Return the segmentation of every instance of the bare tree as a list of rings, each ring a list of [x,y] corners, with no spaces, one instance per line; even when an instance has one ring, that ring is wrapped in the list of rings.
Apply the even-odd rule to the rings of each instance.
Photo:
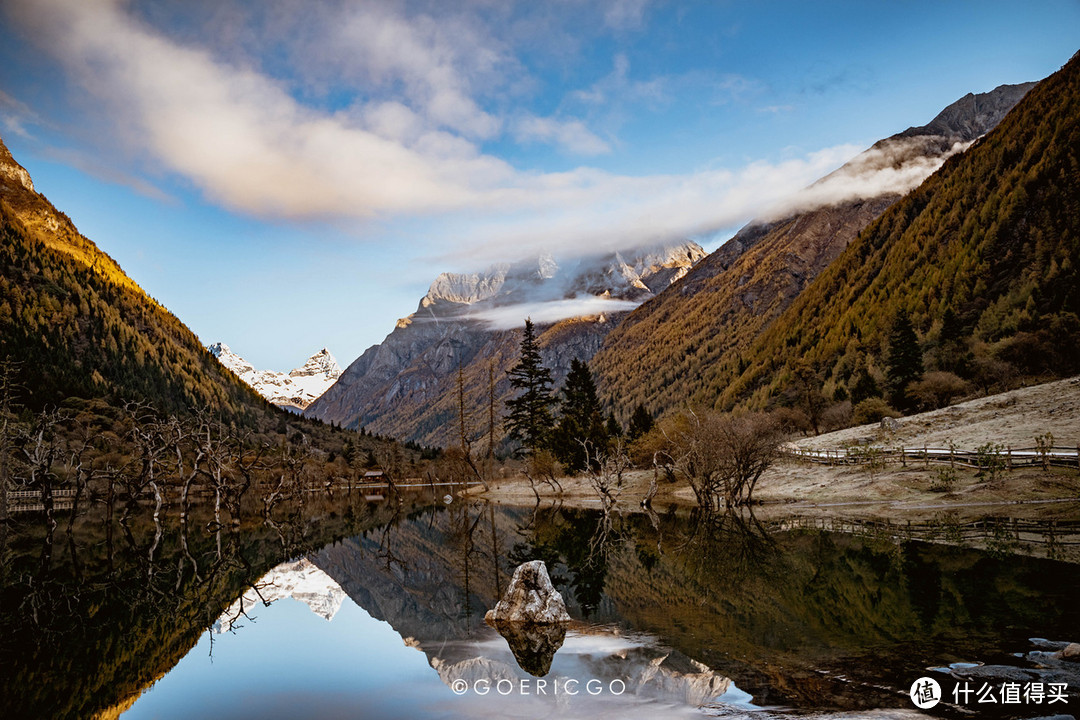
[[[233,425],[228,436],[228,450],[230,454],[230,464],[234,471],[231,480],[227,485],[223,499],[230,514],[232,526],[239,526],[243,499],[256,480],[257,475],[267,469],[265,458],[269,447],[266,443],[255,441],[251,434],[239,431]]]
[[[494,459],[494,449],[496,425],[496,394],[495,371],[495,360],[491,359],[488,366],[488,440],[486,458],[489,465],[493,463]]]
[[[542,482],[546,484],[558,495],[563,494],[563,488],[558,479],[562,469],[559,463],[552,452],[546,449],[538,449],[527,458],[524,473],[529,481],[538,502],[540,498],[537,489],[537,483]]]
[[[33,425],[22,429],[17,440],[21,465],[14,480],[23,487],[39,490],[48,528],[51,535],[57,524],[53,516],[54,510],[54,490],[58,480],[55,464],[61,455],[62,447],[56,432],[61,416],[55,412],[42,412],[37,416]]]
[[[0,523],[6,523],[8,516],[8,492],[9,472],[8,463],[15,431],[15,426],[13,410],[17,397],[17,388],[15,377],[18,365],[6,357],[0,364]]]
[[[284,443],[279,448],[279,454],[274,465],[277,481],[269,492],[263,496],[263,516],[269,523],[275,505],[282,500],[288,498],[297,498],[303,505],[304,491],[310,458],[310,450],[306,446]]]
[[[76,419],[77,426],[76,430],[77,436],[71,442],[67,450],[65,473],[69,483],[74,485],[75,493],[72,500],[72,505],[67,530],[70,539],[72,535],[81,500],[83,495],[90,483],[97,475],[93,467],[88,451],[91,447],[91,429]]]
[[[782,436],[775,421],[767,415],[757,414],[737,417],[709,411],[701,414],[689,412],[671,418],[661,429],[665,439],[664,447],[655,454],[657,467],[682,476],[690,483],[700,507],[709,510],[750,504],[757,481],[775,459]]]
[[[601,508],[606,515],[616,504],[623,489],[625,473],[631,468],[631,461],[625,450],[622,438],[616,438],[608,449],[599,448],[590,441],[579,441],[585,452],[585,472],[593,488],[601,502]]]
[[[460,451],[460,458],[467,472],[463,474],[479,482],[486,490],[490,489],[487,476],[491,468],[490,458],[493,451],[490,437],[488,445],[488,455],[483,462],[479,462],[473,449],[474,444],[480,439],[479,435],[473,434],[469,427],[465,403],[464,380],[464,371],[459,363],[457,375],[457,395],[459,427],[458,432],[458,440]],[[489,427],[494,428],[494,405],[489,404]],[[493,389],[493,376],[489,380]],[[494,400],[489,398],[491,404]]]
[[[132,403],[125,405],[125,411],[131,424],[130,435],[134,449],[134,457],[118,476],[128,496],[122,519],[123,523],[137,504],[140,496],[149,488],[155,500],[154,515],[155,523],[159,520],[161,507],[164,503],[163,491],[167,480],[176,469],[172,463],[175,458],[172,443],[179,442],[180,434],[176,422],[170,418],[161,418],[152,407],[144,403]]]

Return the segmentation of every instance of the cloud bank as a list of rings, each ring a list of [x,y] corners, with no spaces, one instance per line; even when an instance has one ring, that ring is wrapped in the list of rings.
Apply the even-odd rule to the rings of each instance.
[[[572,318],[589,317],[631,311],[641,303],[637,302],[586,295],[570,299],[530,302],[471,311],[465,316],[469,319],[485,322],[491,330],[507,330],[522,327],[527,317],[537,324],[549,324]]]
[[[239,50],[233,54],[198,42],[199,32],[170,36],[121,0],[15,0],[7,3],[9,16],[44,48],[55,54],[69,75],[98,102],[113,121],[116,136],[156,170],[183,178],[215,205],[264,219],[388,219],[423,216],[438,219],[439,233],[425,240],[437,257],[477,263],[528,257],[541,252],[602,252],[732,227],[756,216],[878,194],[884,190],[905,193],[941,165],[939,161],[873,165],[805,187],[857,154],[849,144],[774,163],[755,162],[736,169],[706,167],[682,174],[629,176],[582,166],[563,172],[523,171],[485,148],[488,142],[509,137],[521,143],[547,143],[579,156],[610,154],[614,145],[562,107],[546,117],[499,108],[491,94],[510,94],[529,82],[507,44],[477,23],[423,12],[405,16],[401,5],[384,3],[309,5],[282,3],[275,19],[264,22],[282,38],[300,37],[281,50],[295,61],[297,77],[276,76]],[[613,75],[578,93],[574,101],[583,108],[630,91],[662,103],[661,83],[629,84],[627,58],[617,55]],[[606,24],[621,31],[640,26],[649,8],[643,0],[614,0],[603,10]],[[308,98],[331,78],[364,90],[343,104]],[[745,80],[729,79],[728,92],[745,92]],[[259,43],[240,37],[237,47]]]
[[[792,194],[781,202],[765,210],[760,217],[765,220],[775,220],[795,213],[856,200],[890,194],[902,195],[911,191],[942,166],[948,158],[966,150],[973,142],[958,141],[946,148],[936,148],[933,154],[927,155],[928,146],[936,142],[923,137],[887,139],[860,154],[839,169],[811,185]]]

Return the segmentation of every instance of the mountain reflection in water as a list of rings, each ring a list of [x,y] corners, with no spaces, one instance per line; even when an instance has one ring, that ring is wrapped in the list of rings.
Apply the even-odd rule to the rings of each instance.
[[[154,526],[146,519],[106,531],[99,517],[77,524],[71,537],[27,524],[5,540],[0,617],[0,716],[7,717],[217,717],[535,717],[651,717],[746,713],[746,698],[756,706],[841,715],[876,709],[908,715],[907,685],[931,668],[961,661],[996,663],[1030,649],[1026,638],[1078,639],[1080,574],[1075,564],[887,536],[870,537],[759,523],[750,515],[704,518],[682,514],[607,516],[588,511],[507,509],[461,502],[447,507],[396,507],[340,501],[210,534],[202,524]],[[519,562],[543,559],[574,620],[563,638],[505,638],[483,622]]]

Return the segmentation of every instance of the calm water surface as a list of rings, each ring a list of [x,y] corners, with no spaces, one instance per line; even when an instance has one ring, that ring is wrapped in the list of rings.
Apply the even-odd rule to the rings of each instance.
[[[1033,668],[1031,639],[1080,640],[1080,566],[1071,562],[1030,557],[1024,539],[1036,538],[1040,553],[1066,556],[1077,531],[1069,523],[1023,529],[1002,519],[984,526],[982,541],[954,522],[899,534],[895,528],[864,528],[857,534],[758,521],[750,514],[707,519],[682,513],[604,517],[589,511],[511,509],[456,502],[448,507],[338,500],[275,515],[270,524],[255,516],[237,528],[134,517],[125,528],[91,516],[49,533],[31,518],[22,518],[3,540],[0,670],[2,717],[247,718],[667,717],[807,715],[914,715],[907,691],[913,680],[955,662]],[[543,558],[575,621],[564,631],[501,634],[483,622],[520,561]],[[1054,713],[1034,706],[999,710],[999,717],[1032,717]],[[959,716],[944,704],[933,713]],[[1068,701],[1080,705],[1076,686]]]

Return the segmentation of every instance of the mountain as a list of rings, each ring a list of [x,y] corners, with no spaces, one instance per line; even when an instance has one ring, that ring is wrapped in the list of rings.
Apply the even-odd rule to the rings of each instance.
[[[494,393],[499,415],[503,400],[511,395],[505,372],[517,361],[521,325],[530,316],[541,330],[538,340],[546,363],[558,384],[564,379],[574,358],[588,360],[599,348],[603,339],[631,309],[680,279],[706,253],[693,242],[678,242],[644,248],[636,251],[557,261],[548,255],[521,263],[496,265],[483,272],[468,274],[443,273],[433,282],[413,314],[401,320],[383,342],[368,349],[347,368],[332,388],[308,407],[306,414],[345,426],[362,426],[378,433],[389,434],[427,444],[448,444],[454,435],[454,420],[458,413],[456,382],[458,368],[462,368],[467,412],[476,417],[477,434],[482,434],[490,391],[489,378],[495,378]]]
[[[292,598],[307,605],[316,614],[328,621],[332,620],[340,609],[347,595],[340,585],[305,557],[296,560],[284,562],[272,569],[231,604],[219,617],[212,627],[216,634],[229,632],[240,619],[250,611],[285,598]]]
[[[782,391],[796,363],[810,364],[828,387],[847,387],[863,368],[877,373],[885,364],[889,331],[899,311],[907,312],[916,331],[926,367],[950,371],[986,390],[1024,378],[1047,378],[1080,372],[1080,101],[1080,53],[1055,74],[1040,82],[994,129],[963,154],[949,159],[941,169],[875,220],[737,359],[729,355],[704,374],[700,397],[723,407],[745,404],[762,406]]]
[[[200,406],[227,412],[239,420],[252,419],[270,410],[264,401],[216,361],[182,322],[144,292],[107,254],[78,232],[71,220],[36,191],[30,176],[0,140],[0,359],[15,363],[20,402],[35,409],[58,404],[71,397],[142,401],[168,412],[187,412]]]
[[[744,368],[746,350],[844,250],[868,226],[950,158],[963,152],[981,135],[994,127],[1035,84],[1003,85],[988,93],[965,96],[945,109],[927,125],[914,127],[878,142],[839,169],[810,186],[795,201],[795,207],[753,221],[664,292],[640,306],[604,339],[603,346],[591,362],[600,390],[625,414],[640,403],[656,414],[684,404],[711,404],[731,374]]]
[[[341,374],[341,370],[335,358],[324,348],[310,357],[303,365],[286,373],[268,370],[258,370],[223,343],[218,342],[208,346],[209,352],[243,381],[270,402],[286,410],[302,411],[329,388]]]

